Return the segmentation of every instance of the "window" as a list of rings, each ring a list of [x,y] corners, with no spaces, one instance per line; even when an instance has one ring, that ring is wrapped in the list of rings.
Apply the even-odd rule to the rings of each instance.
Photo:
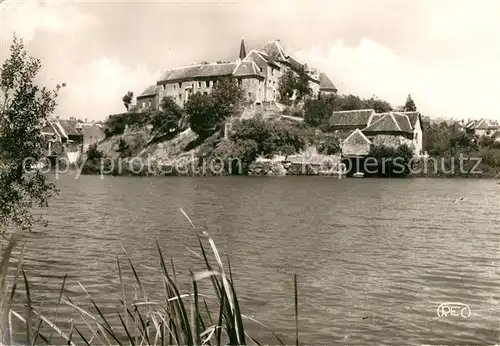
[[[182,101],[182,94],[179,94],[178,96],[180,101],[181,99]]]
[[[165,91],[166,87],[166,86],[164,83],[162,86],[162,90]]]
[[[208,92],[204,91],[206,92],[203,92],[203,95],[208,95]]]
[[[240,78],[238,78],[238,85],[241,86],[242,84],[242,79]]]
[[[142,101],[141,106],[141,108],[145,108],[145,101]]]
[[[261,66],[260,71],[261,72],[263,72],[263,68]]]
[[[176,90],[177,85],[176,87],[175,83],[173,89]]]
[[[180,89],[181,87],[182,89],[182,82],[179,82],[178,84]]]
[[[152,102],[150,99],[148,102],[148,107],[150,108],[152,104]]]
[[[206,81],[206,86],[207,88],[210,87],[210,81]]]
[[[202,82],[198,82],[198,87],[201,88],[202,86]]]

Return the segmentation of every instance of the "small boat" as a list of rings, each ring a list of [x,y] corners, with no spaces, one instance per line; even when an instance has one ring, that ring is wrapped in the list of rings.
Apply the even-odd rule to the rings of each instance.
[[[358,178],[362,178],[364,177],[364,173],[362,172],[357,172],[353,174],[353,177]]]

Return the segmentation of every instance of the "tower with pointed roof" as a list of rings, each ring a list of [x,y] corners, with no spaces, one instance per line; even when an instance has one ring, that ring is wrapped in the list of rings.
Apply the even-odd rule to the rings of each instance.
[[[239,59],[242,60],[245,58],[247,54],[246,55],[246,50],[244,42],[244,39],[241,40],[240,48]]]

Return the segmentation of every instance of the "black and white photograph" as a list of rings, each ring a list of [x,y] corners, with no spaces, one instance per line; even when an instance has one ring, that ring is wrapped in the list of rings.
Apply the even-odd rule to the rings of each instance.
[[[0,0],[0,345],[81,346],[372,345],[500,345],[500,98],[500,0]]]

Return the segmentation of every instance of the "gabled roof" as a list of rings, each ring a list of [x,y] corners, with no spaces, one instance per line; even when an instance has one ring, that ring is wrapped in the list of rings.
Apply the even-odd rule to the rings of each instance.
[[[262,51],[273,58],[274,59],[278,61],[287,62],[288,56],[288,55],[281,46],[279,42],[277,40],[269,42],[263,47]]]
[[[423,119],[421,113],[417,111],[413,111],[415,112],[394,112],[396,113],[406,115],[409,119],[412,128],[414,131],[418,120],[420,119],[420,125],[422,128],[423,124]]]
[[[237,64],[233,62],[234,63],[227,63],[201,64],[177,68],[168,70],[161,78],[158,82],[160,84],[163,82],[172,82],[186,80],[191,80],[202,77],[216,77],[227,76],[231,75],[235,68],[236,68]]]
[[[413,131],[413,127],[410,121],[408,116],[404,114],[394,113],[392,111],[392,116],[394,117],[398,124],[398,125],[403,132],[412,133]]]
[[[81,128],[76,120],[59,119],[57,122],[62,128],[63,132],[66,136],[64,137],[71,136],[78,136],[82,135],[82,131],[78,129]]]
[[[235,68],[232,74],[236,77],[255,76],[262,77],[260,78],[265,78],[265,77],[260,71],[258,67],[254,61],[241,61]]]
[[[412,133],[413,131],[411,125],[407,116],[405,115],[389,112],[384,114],[380,118],[373,122],[367,127],[363,131],[364,133],[371,132],[401,132]]]
[[[157,87],[157,85],[152,85],[148,87],[137,97],[139,98],[149,96],[156,96],[158,92]]]
[[[419,117],[421,117],[421,116],[420,112],[416,111],[410,112],[410,111],[408,112],[394,112],[394,113],[406,115],[409,119],[410,122],[412,126],[412,128],[415,128],[415,124],[416,124]]]
[[[267,64],[272,65],[276,68],[279,69],[280,67],[274,59],[265,53],[260,51],[255,50],[251,50],[248,54],[243,61],[254,61],[256,62],[261,61]]]
[[[342,144],[348,143],[363,144],[371,144],[371,142],[360,129],[355,129],[343,142],[342,140]]]
[[[105,136],[105,134],[101,127],[97,124],[83,124],[82,127],[82,131],[84,136],[87,137],[101,137]]]
[[[372,109],[363,109],[359,110],[339,111],[333,112],[330,118],[329,123],[330,126],[353,126],[364,127],[368,125],[371,117],[376,112]]]
[[[332,91],[336,92],[337,90],[337,89],[325,73],[320,73],[319,79],[320,81],[320,90],[323,91]]]
[[[47,134],[52,135],[57,134],[57,132],[54,128],[51,122],[46,122],[44,126],[42,127],[41,132],[43,134]]]

